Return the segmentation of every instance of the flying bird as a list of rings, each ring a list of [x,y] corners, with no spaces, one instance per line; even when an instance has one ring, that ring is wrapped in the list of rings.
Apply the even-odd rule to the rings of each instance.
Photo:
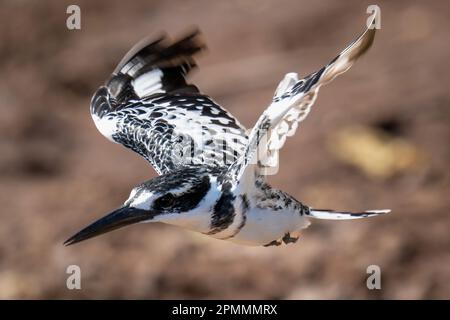
[[[337,220],[358,219],[386,213],[391,210],[379,210],[352,212],[317,209],[307,206],[285,192],[271,187],[266,181],[267,174],[277,163],[279,151],[288,137],[294,134],[298,126],[308,115],[321,87],[349,69],[360,56],[368,50],[374,40],[375,28],[369,28],[328,64],[317,71],[301,79],[296,73],[288,73],[280,83],[269,106],[262,114],[253,128],[249,131],[229,112],[193,85],[186,82],[186,77],[196,65],[193,56],[202,50],[205,46],[198,31],[194,31],[174,42],[164,35],[152,41],[146,40],[138,44],[126,54],[104,86],[98,89],[91,100],[90,111],[96,127],[105,137],[138,153],[150,163],[159,175],[134,187],[124,205],[86,227],[67,240],[65,244],[70,245],[128,225],[140,222],[160,222],[178,226],[216,238],[246,245],[269,246],[296,242],[302,229],[308,227],[310,218]]]

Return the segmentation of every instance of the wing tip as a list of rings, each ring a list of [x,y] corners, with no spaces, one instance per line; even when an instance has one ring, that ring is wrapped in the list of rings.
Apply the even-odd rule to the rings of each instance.
[[[376,30],[376,21],[377,17],[375,15],[371,21],[367,21],[366,28],[347,48],[342,51],[342,52],[336,59],[340,56],[342,56],[349,53],[348,60],[355,60],[359,57],[366,53],[373,43],[375,38]]]
[[[168,37],[165,33],[161,33],[156,37],[148,37],[142,40],[132,47],[125,55],[115,69],[111,77],[107,82],[106,85],[112,97],[120,103],[128,100],[132,98],[140,98],[154,94],[164,92],[169,92],[177,90],[182,90],[192,92],[198,92],[197,87],[187,84],[185,78],[188,73],[197,66],[193,56],[201,51],[206,50],[206,44],[202,38],[200,29],[195,26],[191,26],[180,36],[173,40]]]

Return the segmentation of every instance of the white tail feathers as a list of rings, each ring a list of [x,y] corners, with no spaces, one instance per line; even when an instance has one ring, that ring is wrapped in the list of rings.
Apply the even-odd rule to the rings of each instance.
[[[373,210],[361,212],[341,212],[332,210],[318,209],[312,209],[312,207],[307,215],[313,218],[319,219],[336,220],[347,220],[364,218],[368,217],[377,216],[383,214],[388,213],[392,210],[388,209],[378,210]]]

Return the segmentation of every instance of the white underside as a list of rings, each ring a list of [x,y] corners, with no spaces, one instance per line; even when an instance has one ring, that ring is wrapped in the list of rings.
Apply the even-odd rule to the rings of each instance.
[[[113,135],[116,131],[116,121],[112,120],[109,120],[107,117],[101,118],[94,114],[91,114],[94,122],[99,132],[109,140],[116,143],[113,139]]]
[[[247,213],[246,225],[233,237],[227,240],[240,244],[257,246],[269,244],[271,242],[283,238],[286,233],[293,233],[306,228],[310,225],[308,218],[300,216],[298,212],[284,211],[274,211],[267,209],[254,208]]]

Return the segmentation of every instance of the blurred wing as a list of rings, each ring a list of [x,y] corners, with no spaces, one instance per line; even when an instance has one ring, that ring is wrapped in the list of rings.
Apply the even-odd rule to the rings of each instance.
[[[287,137],[294,135],[299,123],[305,119],[316,99],[321,86],[328,83],[341,74],[348,70],[361,55],[366,52],[373,42],[375,34],[375,28],[369,28],[326,66],[311,75],[299,80],[296,73],[288,73],[280,83],[274,95],[272,103],[264,112],[249,135],[249,141],[244,153],[230,168],[229,172],[234,181],[238,181],[250,163],[256,164],[260,175],[264,173],[266,169],[277,166],[279,151],[282,147]]]
[[[191,164],[204,164],[216,166],[231,165],[243,151],[247,143],[247,136],[244,128],[229,112],[222,108],[207,96],[200,93],[197,87],[186,83],[185,76],[196,66],[192,56],[204,47],[197,31],[170,45],[166,37],[162,37],[155,41],[139,44],[124,57],[105,86],[101,87],[95,94],[91,102],[91,114],[99,131],[110,140],[133,150],[148,160],[159,174],[167,173],[182,165]]]

